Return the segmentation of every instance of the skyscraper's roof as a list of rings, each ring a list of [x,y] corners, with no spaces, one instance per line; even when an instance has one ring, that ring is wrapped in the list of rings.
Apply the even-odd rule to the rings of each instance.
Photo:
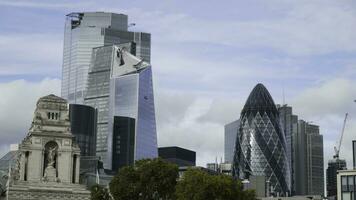
[[[270,94],[264,85],[260,83],[258,83],[254,88],[250,94],[248,98],[242,111],[242,115],[243,114],[247,112],[254,112],[252,113],[258,112],[262,113],[263,112],[267,112],[278,113],[276,106]]]

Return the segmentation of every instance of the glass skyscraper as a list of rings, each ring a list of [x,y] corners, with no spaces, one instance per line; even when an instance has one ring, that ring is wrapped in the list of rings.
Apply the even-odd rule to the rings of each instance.
[[[152,158],[158,156],[154,102],[151,65],[134,55],[137,49],[135,43],[128,43],[124,44],[99,47],[93,49],[91,65],[89,70],[87,90],[84,103],[98,109],[97,136],[97,155],[104,159],[104,168],[115,170],[120,167],[128,164],[132,164],[134,160],[138,160],[144,158]]]
[[[235,144],[236,138],[238,134],[240,122],[241,121],[237,120],[225,125],[224,129],[225,133],[224,142],[224,157],[225,163],[233,163],[234,154],[235,148]]]
[[[85,89],[87,84],[87,80],[92,50],[93,48],[102,46],[122,43],[134,41],[136,44],[136,56],[143,59],[147,62],[150,62],[150,34],[146,33],[128,31],[128,16],[123,14],[108,13],[100,12],[85,12],[81,13],[68,13],[65,24],[64,39],[63,55],[62,78],[61,96],[73,104],[83,104],[85,96]]]
[[[298,156],[298,152],[295,151],[296,145],[295,138],[297,134],[298,128],[298,116],[293,114],[293,109],[292,107],[285,104],[283,105],[277,105],[277,108],[279,112],[280,120],[281,127],[284,133],[286,139],[287,155],[288,160],[290,169],[291,177],[290,182],[291,180],[290,186],[291,184],[291,195],[295,195],[296,187],[295,181],[296,177],[295,169],[296,169],[295,157]]]
[[[236,139],[235,151],[233,169],[234,176],[243,179],[248,178],[252,175],[259,176],[265,176],[275,195],[284,196],[290,192],[290,173],[288,164],[286,142],[284,134],[280,126],[279,114],[275,104],[271,96],[265,87],[261,84],[257,84],[249,96],[243,109],[240,116],[240,122],[239,133]]]

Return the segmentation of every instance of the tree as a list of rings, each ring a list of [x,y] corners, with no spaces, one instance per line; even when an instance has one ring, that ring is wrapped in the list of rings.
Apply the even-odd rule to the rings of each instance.
[[[187,200],[185,199],[194,200],[251,200],[256,199],[254,191],[244,191],[241,182],[235,180],[231,177],[226,175],[211,175],[199,169],[188,169],[183,176],[182,180],[177,184],[175,193],[178,200]]]
[[[168,163],[159,158],[154,159],[146,159],[137,161],[134,166],[129,166],[121,168],[110,184],[110,189],[111,193],[116,200],[121,200],[136,199],[140,200],[163,199],[173,199],[178,176],[178,166],[173,164]]]
[[[91,189],[91,200],[110,200],[109,194],[107,189],[99,185],[94,185]]]

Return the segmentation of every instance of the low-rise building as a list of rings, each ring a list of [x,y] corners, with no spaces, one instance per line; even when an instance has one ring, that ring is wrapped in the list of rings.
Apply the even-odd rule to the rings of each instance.
[[[176,164],[180,167],[189,166],[195,166],[196,164],[196,152],[190,150],[175,146],[171,146],[173,147],[162,147],[158,148],[158,151],[159,157],[166,161],[171,163]]]
[[[356,178],[356,169],[351,169],[353,170],[339,170],[337,173],[337,199],[340,200],[354,200],[356,199],[355,194],[356,190],[356,186],[355,182]]]

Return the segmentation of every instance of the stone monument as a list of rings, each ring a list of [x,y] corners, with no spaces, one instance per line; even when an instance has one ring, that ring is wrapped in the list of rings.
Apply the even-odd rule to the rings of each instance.
[[[49,199],[72,200],[90,200],[90,193],[84,186],[79,184],[80,154],[80,150],[74,139],[70,131],[70,126],[68,105],[66,100],[54,95],[48,95],[38,100],[32,124],[28,134],[19,145],[19,149],[15,166],[11,169],[9,185],[7,195],[9,200],[20,200],[24,199],[33,200],[45,200]]]

